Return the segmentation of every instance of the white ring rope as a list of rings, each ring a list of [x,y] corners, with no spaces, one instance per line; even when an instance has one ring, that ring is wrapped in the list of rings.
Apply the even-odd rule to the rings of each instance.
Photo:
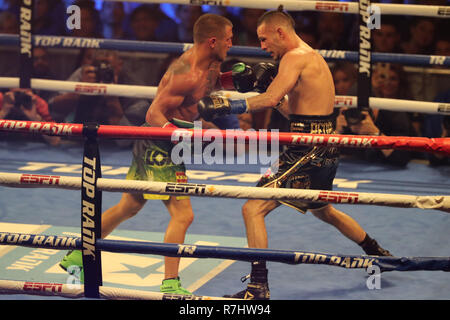
[[[0,294],[25,294],[43,296],[56,296],[75,299],[84,298],[84,285],[52,283],[31,282],[8,280],[0,280]],[[240,300],[238,299],[191,295],[168,294],[164,293],[119,288],[100,286],[99,289],[100,299],[119,300]]]
[[[97,178],[97,188],[102,191],[115,192],[144,193],[153,193],[167,195],[186,195],[210,197],[245,199],[286,200],[299,200],[317,202],[345,204],[359,204],[409,208],[432,209],[450,212],[450,196],[438,195],[429,196],[394,194],[345,192],[322,190],[276,188],[269,188],[200,184],[143,181]],[[0,172],[0,185],[11,187],[58,188],[73,190],[81,190],[81,177],[10,173]]]
[[[116,96],[136,98],[153,99],[157,91],[157,87],[149,86],[142,86],[115,84],[91,83],[41,79],[31,79],[31,88],[38,90],[58,91],[71,92],[89,95],[99,95]],[[384,110],[425,113],[434,114],[450,114],[450,104],[448,103],[395,99],[371,97],[369,99],[370,107]],[[339,107],[356,108],[358,99],[356,96],[335,96],[335,107]],[[0,77],[0,88],[19,88],[19,78],[13,77]],[[228,97],[235,99],[243,99],[259,94],[255,92],[243,93],[232,91],[219,91]]]
[[[210,5],[260,9],[276,9],[279,5],[283,5],[284,9],[288,11],[317,11],[360,14],[358,2],[315,1],[279,0],[280,1],[266,0],[125,0],[125,2],[150,3],[163,3],[189,5]],[[448,18],[450,15],[450,9],[444,6],[424,5],[415,5],[393,4],[376,3],[375,5],[379,7],[381,14],[390,15],[402,15],[425,16],[443,18]],[[107,0],[110,1],[123,1],[121,0]]]

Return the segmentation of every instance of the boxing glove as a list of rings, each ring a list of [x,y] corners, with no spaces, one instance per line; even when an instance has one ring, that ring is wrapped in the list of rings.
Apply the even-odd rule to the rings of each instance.
[[[255,76],[256,80],[255,81],[255,91],[261,93],[265,92],[272,81],[275,77],[278,71],[278,67],[271,63],[260,62],[262,63],[259,63],[253,67],[253,72]]]
[[[251,67],[243,63],[237,63],[232,66],[232,70],[221,74],[219,79],[222,87],[226,90],[236,90],[242,93],[248,92],[253,90],[256,79],[253,71]]]
[[[244,99],[234,100],[221,96],[208,96],[201,99],[198,103],[198,110],[199,114],[203,119],[207,121],[211,121],[222,116],[233,114],[239,114],[247,112],[248,108],[247,101]]]

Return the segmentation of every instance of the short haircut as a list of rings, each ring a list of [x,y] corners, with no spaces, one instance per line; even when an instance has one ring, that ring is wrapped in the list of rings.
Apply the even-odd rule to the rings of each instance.
[[[219,37],[221,38],[225,36],[225,26],[233,26],[232,22],[228,19],[220,15],[207,13],[199,17],[195,23],[193,29],[193,37],[194,43],[200,43],[206,40],[211,37]]]
[[[265,12],[258,20],[257,24],[258,28],[261,24],[265,23],[269,23],[284,24],[289,27],[290,27],[295,30],[295,22],[291,15],[285,11],[284,12],[283,7],[284,6],[280,5],[277,10],[273,10]]]

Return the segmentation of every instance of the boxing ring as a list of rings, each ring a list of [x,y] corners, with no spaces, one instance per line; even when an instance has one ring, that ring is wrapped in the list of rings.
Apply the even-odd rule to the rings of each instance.
[[[204,206],[214,207],[213,197],[235,210],[233,221],[240,219],[240,206],[244,199],[299,199],[332,203],[347,208],[372,206],[369,210],[378,210],[375,226],[380,227],[381,222],[394,221],[395,228],[401,229],[402,221],[407,227],[412,221],[445,231],[449,225],[450,197],[445,180],[436,183],[426,191],[411,195],[396,189],[394,193],[284,189],[271,190],[233,184],[227,185],[216,183],[178,183],[133,181],[104,178],[105,171],[99,162],[109,162],[108,157],[100,156],[101,139],[171,139],[175,136],[191,139],[203,139],[209,130],[197,130],[106,126],[7,120],[0,120],[0,131],[9,132],[83,138],[82,156],[75,151],[82,160],[74,176],[59,175],[58,171],[0,172],[1,189],[25,188],[21,194],[25,195],[38,189],[53,190],[82,191],[81,226],[76,235],[50,234],[0,231],[0,249],[17,246],[50,250],[84,249],[96,257],[101,257],[101,252],[170,256],[187,258],[249,261],[266,259],[269,263],[269,273],[279,274],[287,270],[280,265],[303,265],[302,271],[308,273],[314,268],[333,266],[337,277],[341,277],[346,269],[365,269],[376,267],[382,272],[381,277],[390,271],[416,271],[421,274],[427,271],[450,271],[450,259],[444,248],[439,255],[380,257],[324,253],[349,250],[328,241],[323,242],[319,236],[306,230],[317,232],[323,225],[317,227],[304,215],[305,225],[300,229],[311,238],[318,250],[298,250],[299,245],[292,240],[300,236],[295,233],[284,240],[282,234],[275,247],[282,248],[291,247],[291,250],[253,249],[233,246],[203,245],[199,242],[179,245],[145,241],[131,241],[98,239],[102,204],[114,202],[101,193],[148,192],[172,195],[190,195],[201,208],[197,211],[204,212],[225,223]],[[44,282],[37,279],[21,281],[11,279],[0,280],[0,293],[83,298],[164,300],[221,300],[220,295],[228,292],[209,291],[191,296],[172,295],[103,285],[101,259],[93,259],[84,265],[85,278],[84,285]],[[399,149],[450,155],[450,138],[433,139],[412,137],[325,135],[276,133],[280,145],[322,145],[355,148]],[[54,48],[80,47],[82,43],[96,48],[135,51],[182,53],[189,48],[191,44],[144,43],[101,39],[70,41],[67,37],[35,36],[33,38],[35,45]],[[45,90],[134,97],[153,98],[157,88],[108,84],[80,83],[29,78],[31,88]],[[364,102],[370,107],[395,111],[450,114],[450,104],[376,98],[362,95],[357,97],[337,96],[334,105],[357,108]],[[450,65],[450,57],[441,57],[372,53],[372,61],[399,62],[414,65]],[[358,13],[355,3],[339,3],[338,7],[324,5],[330,2],[302,1],[286,1],[285,9]],[[404,5],[384,5],[382,13],[440,16],[448,16],[447,11],[435,6],[412,6],[406,10]],[[239,131],[227,130],[214,133],[231,136],[232,141],[271,141],[271,133],[255,132],[250,134]],[[284,284],[271,279],[275,300],[278,292],[280,299],[308,299],[300,294],[302,284],[288,290],[289,294],[284,295],[275,288]],[[358,61],[358,53],[351,52],[321,51],[324,58]],[[265,53],[255,48],[233,47],[228,55],[266,57]],[[274,233],[270,226],[272,219],[280,219],[287,226],[304,223],[290,221],[295,215],[280,212],[273,215],[267,223],[269,236]],[[0,87],[21,87],[23,78],[0,78]],[[437,282],[441,283],[444,298],[448,298],[448,281],[444,284],[447,274],[438,273]],[[0,44],[19,45],[18,36],[0,36]],[[374,179],[379,173],[371,172],[373,166],[361,169],[365,179]],[[231,232],[233,236],[243,236],[243,222],[238,222],[232,226],[237,229]],[[221,273],[210,279],[215,290],[219,281],[230,282]],[[246,6],[260,8],[268,4],[262,1],[247,1]],[[359,172],[346,166],[341,171],[357,176]],[[225,92],[232,97],[248,96],[255,93],[244,94]],[[449,233],[437,237],[446,245]],[[393,208],[409,209],[413,213],[396,212]],[[233,273],[233,277],[237,279],[247,270]],[[2,159],[9,160],[13,157],[2,152]],[[389,288],[396,280],[395,276],[387,281]],[[30,151],[19,148],[19,154],[26,155]],[[163,1],[169,3],[190,4],[182,1]],[[389,238],[392,242],[400,240],[393,234]],[[364,215],[357,211],[358,220],[364,220]],[[230,0],[227,5],[243,5]],[[248,264],[243,263],[242,270],[248,269]],[[441,184],[441,193],[434,193]],[[31,167],[32,161],[21,167]],[[193,225],[190,230],[201,231]],[[148,226],[139,219],[137,223]],[[336,291],[347,290],[334,287]],[[108,156],[116,155],[107,151]],[[412,281],[411,276],[404,281]]]

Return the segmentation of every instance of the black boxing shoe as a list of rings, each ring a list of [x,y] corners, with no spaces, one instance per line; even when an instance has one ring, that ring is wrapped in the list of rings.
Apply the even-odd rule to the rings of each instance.
[[[365,239],[360,245],[364,251],[367,255],[380,256],[393,256],[389,251],[383,248],[378,244],[376,240],[371,238],[367,235]]]
[[[248,300],[270,300],[270,291],[268,285],[268,283],[254,283],[250,282],[245,290],[243,290],[235,294],[231,295],[224,295],[224,297],[229,298],[241,299]]]

